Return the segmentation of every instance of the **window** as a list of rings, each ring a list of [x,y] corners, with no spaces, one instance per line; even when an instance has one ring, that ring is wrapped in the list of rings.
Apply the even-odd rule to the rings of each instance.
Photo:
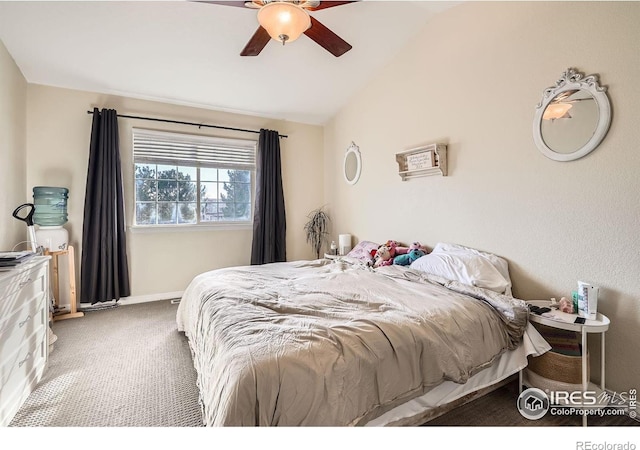
[[[135,188],[135,225],[176,225],[221,223],[246,224],[252,221],[256,141],[215,138],[211,137],[133,129],[133,144]]]

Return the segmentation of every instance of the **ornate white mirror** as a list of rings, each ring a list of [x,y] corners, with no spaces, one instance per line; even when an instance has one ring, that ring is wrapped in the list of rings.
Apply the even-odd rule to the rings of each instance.
[[[606,91],[606,87],[598,85],[598,75],[590,75],[585,77],[574,69],[569,68],[556,83],[556,86],[545,89],[541,102],[537,105],[533,125],[533,135],[535,143],[541,152],[549,158],[558,161],[569,161],[579,159],[594,150],[601,142],[608,131],[611,119],[611,107]]]
[[[360,177],[362,165],[361,156],[358,146],[352,141],[347,150],[344,158],[343,167],[343,171],[344,177],[347,183],[352,185],[356,183]]]

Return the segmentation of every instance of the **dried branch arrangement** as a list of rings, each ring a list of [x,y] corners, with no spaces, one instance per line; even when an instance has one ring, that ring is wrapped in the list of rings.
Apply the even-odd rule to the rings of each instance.
[[[311,244],[312,247],[316,254],[319,260],[322,246],[326,241],[329,233],[329,229],[330,219],[328,214],[323,210],[324,206],[317,209],[312,211],[308,215],[309,221],[305,224],[304,229],[305,230],[307,243]]]

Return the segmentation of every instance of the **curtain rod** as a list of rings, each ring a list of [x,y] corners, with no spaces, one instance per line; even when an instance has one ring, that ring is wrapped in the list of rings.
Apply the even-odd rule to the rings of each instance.
[[[204,127],[213,128],[236,131],[252,133],[259,134],[260,131],[245,129],[212,125],[195,123],[191,122],[178,121],[174,120],[153,118],[140,116],[127,115],[121,114],[117,114],[117,117],[145,120],[152,121],[169,123],[185,125],[198,126],[198,128]],[[288,135],[283,135],[279,134],[278,136],[281,138],[288,138]],[[88,114],[94,114],[94,111],[87,111]]]

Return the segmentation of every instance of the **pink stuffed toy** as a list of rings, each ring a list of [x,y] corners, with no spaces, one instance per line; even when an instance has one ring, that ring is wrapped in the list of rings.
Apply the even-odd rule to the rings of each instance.
[[[391,259],[397,255],[398,242],[394,240],[387,240],[389,241],[382,245],[388,247],[391,255]]]
[[[425,246],[420,243],[421,242],[415,241],[417,242],[413,242],[409,248],[411,251],[411,249],[415,249],[423,251],[428,254],[429,253],[429,249]]]
[[[400,255],[409,253],[412,249],[420,250],[425,252],[425,254],[429,253],[429,250],[419,242],[415,241],[408,247],[400,246],[396,247],[396,255]]]
[[[574,308],[573,302],[569,300],[565,297],[562,297],[559,302],[559,307],[560,311],[571,314],[575,313]]]
[[[396,256],[407,254],[410,250],[410,248],[405,246],[397,246],[395,250],[396,250]]]
[[[391,255],[391,248],[385,245],[381,245],[378,249],[375,256],[374,263],[374,267],[379,267],[393,264],[393,258]]]

